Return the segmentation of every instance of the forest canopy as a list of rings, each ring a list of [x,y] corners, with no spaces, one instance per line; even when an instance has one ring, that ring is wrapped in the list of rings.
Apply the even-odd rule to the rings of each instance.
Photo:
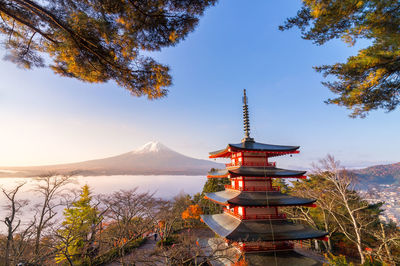
[[[7,52],[6,58],[21,67],[29,69],[35,67],[49,67],[57,74],[92,83],[103,83],[113,80],[120,86],[126,88],[135,96],[146,96],[150,99],[160,98],[167,94],[167,87],[171,85],[171,78],[168,66],[159,63],[147,55],[143,55],[143,51],[151,52],[175,45],[194,30],[206,8],[215,4],[217,0],[138,0],[43,0],[39,1],[29,0],[0,0],[0,30],[3,44]]]

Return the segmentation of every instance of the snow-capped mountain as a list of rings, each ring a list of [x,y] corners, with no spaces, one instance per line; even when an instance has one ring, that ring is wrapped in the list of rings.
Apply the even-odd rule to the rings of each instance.
[[[170,149],[159,142],[149,142],[143,146],[132,151],[119,155],[111,157],[75,163],[45,166],[23,167],[0,167],[0,176],[31,176],[49,172],[65,173],[72,172],[76,172],[81,175],[145,175],[149,174],[160,175],[206,175],[211,168],[220,168],[224,165],[210,161],[192,158],[179,153]]]

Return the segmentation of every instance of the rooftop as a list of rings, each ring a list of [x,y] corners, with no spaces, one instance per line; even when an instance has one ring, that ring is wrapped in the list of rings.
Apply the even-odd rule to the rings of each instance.
[[[235,205],[246,206],[291,206],[306,205],[314,203],[317,200],[295,197],[284,194],[280,192],[271,191],[267,192],[247,192],[231,190],[225,190],[223,191],[210,193],[206,193],[206,197],[220,204],[225,205],[231,204]]]

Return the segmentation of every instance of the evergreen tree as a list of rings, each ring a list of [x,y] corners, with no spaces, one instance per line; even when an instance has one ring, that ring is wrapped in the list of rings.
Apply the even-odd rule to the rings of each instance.
[[[81,265],[90,260],[93,256],[96,247],[94,245],[97,228],[102,219],[97,208],[92,205],[92,197],[88,185],[84,185],[82,189],[79,200],[72,203],[72,206],[64,210],[64,220],[62,224],[63,226],[58,233],[61,240],[58,247],[59,251],[56,258],[57,263],[66,260],[70,263]]]
[[[370,41],[370,46],[360,50],[356,56],[349,57],[345,63],[337,63],[333,65],[324,65],[316,68],[317,72],[321,72],[326,76],[331,75],[337,78],[337,81],[323,82],[333,93],[337,94],[338,98],[328,99],[327,103],[340,105],[352,110],[352,117],[364,117],[369,111],[381,108],[387,111],[393,111],[400,103],[400,16],[400,2],[396,0],[304,0],[302,7],[295,17],[289,18],[280,29],[285,30],[296,26],[301,30],[302,38],[312,41],[320,46],[332,39],[339,38],[350,45],[354,45],[357,39],[365,39]]]
[[[217,0],[193,0],[189,1],[167,0],[105,0],[101,1],[93,0],[0,0],[0,32],[4,46],[8,52],[6,58],[24,68],[43,67],[47,65],[44,58],[51,58],[50,68],[56,73],[63,76],[76,78],[83,81],[94,83],[103,83],[113,80],[119,85],[129,90],[133,95],[140,96],[144,95],[151,99],[165,96],[167,92],[166,87],[172,84],[168,66],[160,64],[150,57],[141,55],[142,51],[157,51],[164,47],[169,47],[175,45],[193,31],[205,9],[214,4]]]
[[[215,203],[210,200],[204,198],[205,194],[208,193],[221,191],[225,189],[224,186],[230,183],[229,179],[227,178],[208,178],[203,188],[202,193],[198,196],[194,197],[196,203],[196,198],[201,200],[198,203],[202,208],[204,213],[207,214],[214,214],[219,213],[223,210],[219,204]]]

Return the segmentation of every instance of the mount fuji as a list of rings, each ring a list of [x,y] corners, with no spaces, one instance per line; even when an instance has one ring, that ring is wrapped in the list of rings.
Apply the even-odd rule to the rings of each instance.
[[[159,142],[149,142],[143,146],[130,152],[111,157],[74,163],[53,165],[25,167],[0,167],[0,177],[27,176],[35,176],[50,172],[54,172],[62,174],[66,173],[75,172],[79,175],[91,176],[102,175],[205,175],[212,168],[220,168],[224,165],[210,161],[192,158],[179,153],[170,149]]]

